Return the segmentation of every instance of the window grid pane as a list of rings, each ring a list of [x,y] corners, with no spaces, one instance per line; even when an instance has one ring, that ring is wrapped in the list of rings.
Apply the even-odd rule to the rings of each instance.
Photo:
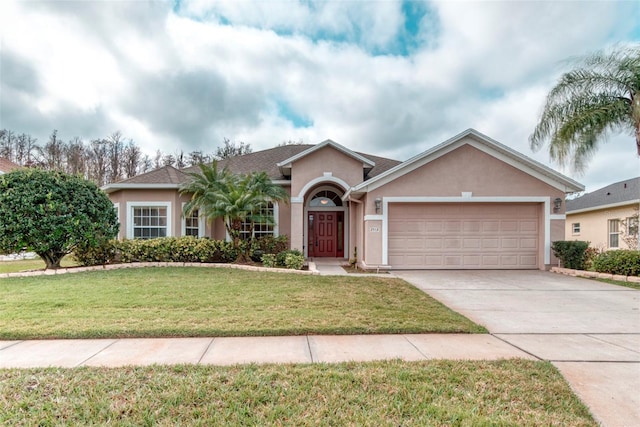
[[[615,219],[616,220],[609,220],[608,224],[609,228],[609,248],[618,248],[619,246],[619,220]]]
[[[151,207],[135,207],[133,210],[133,237],[139,239],[148,239],[160,237],[166,237],[167,231],[166,227],[167,221],[167,208]]]
[[[199,210],[194,210],[190,216],[185,218],[185,235],[190,236],[199,237]]]
[[[263,236],[272,235],[274,234],[274,226],[265,222],[254,223],[253,237],[258,238]],[[240,235],[243,240],[248,240],[251,236],[251,225],[250,221],[243,221]],[[274,207],[273,203],[268,203],[268,205],[261,210],[260,215],[262,216],[274,218]]]

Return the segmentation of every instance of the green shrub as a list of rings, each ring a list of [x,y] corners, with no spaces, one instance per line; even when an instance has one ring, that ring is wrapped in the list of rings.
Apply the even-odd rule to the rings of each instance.
[[[294,249],[290,249],[292,250],[287,250],[279,252],[276,256],[276,266],[279,267],[286,267],[286,259],[287,255],[291,254],[292,255],[303,256],[301,251]]]
[[[110,264],[117,262],[118,256],[118,240],[107,240],[99,243],[99,246],[80,246],[75,248],[73,252],[73,257],[81,266],[90,266]]]
[[[584,270],[585,266],[585,254],[590,242],[582,241],[555,241],[552,245],[552,249],[555,256],[560,259],[564,268]]]
[[[138,262],[192,262],[215,263],[229,263],[235,261],[238,255],[238,250],[234,248],[232,243],[204,238],[197,238],[190,236],[176,238],[169,237],[145,240],[137,239],[119,241],[115,240],[102,243],[99,247],[93,249],[79,248],[74,252],[74,256],[81,265],[98,265],[119,262],[125,263]]]
[[[289,269],[301,270],[303,268],[304,264],[304,256],[301,254],[287,253],[285,257],[285,267]]]
[[[611,250],[600,254],[593,260],[593,268],[598,272],[630,276],[640,276],[640,250]]]
[[[585,252],[585,255],[584,266],[586,270],[593,270],[593,262],[598,255],[602,252],[600,249],[592,247],[588,247]]]
[[[273,268],[277,267],[276,262],[276,255],[274,254],[264,254],[261,259],[264,267]]]
[[[265,254],[277,254],[286,250],[287,250],[289,245],[288,238],[286,235],[276,237],[272,236],[266,235],[253,240],[252,243],[252,251],[261,251]]]

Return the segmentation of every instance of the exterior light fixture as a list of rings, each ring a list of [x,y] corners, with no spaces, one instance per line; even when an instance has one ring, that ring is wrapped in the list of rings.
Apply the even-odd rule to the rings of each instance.
[[[553,212],[555,213],[559,213],[562,205],[562,199],[560,198],[556,198],[554,201]]]
[[[382,199],[378,197],[379,198],[376,198],[374,202],[375,204],[375,209],[377,214],[379,214],[381,211],[382,203]]]

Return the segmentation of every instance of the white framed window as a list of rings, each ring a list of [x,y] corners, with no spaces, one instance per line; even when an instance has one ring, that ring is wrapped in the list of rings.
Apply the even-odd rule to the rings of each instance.
[[[254,223],[253,237],[257,238],[268,235],[276,237],[278,236],[278,229],[277,225],[278,217],[278,205],[273,203],[269,202],[267,206],[262,209],[261,214],[263,216],[269,217],[273,219],[272,223],[263,222],[257,223],[259,222]],[[241,237],[244,240],[249,240],[251,229],[251,223],[247,221],[242,222]]]
[[[639,219],[636,215],[636,217],[628,217],[626,220],[627,229],[627,233],[629,236],[633,236],[638,237],[639,229]]]
[[[120,223],[120,204],[118,203],[113,203],[114,209],[115,210],[118,223]]]
[[[619,219],[608,220],[608,248],[619,248]]]
[[[575,235],[579,235],[580,233],[580,223],[572,223],[572,234]]]
[[[205,226],[206,222],[204,217],[200,216],[200,211],[196,209],[188,216],[184,215],[182,216],[181,231],[181,235],[185,236],[204,237],[205,233]],[[182,203],[182,212],[184,212],[184,205],[187,203]]]
[[[171,210],[171,202],[127,202],[127,238],[134,239],[148,239],[172,236],[171,221],[172,221]]]

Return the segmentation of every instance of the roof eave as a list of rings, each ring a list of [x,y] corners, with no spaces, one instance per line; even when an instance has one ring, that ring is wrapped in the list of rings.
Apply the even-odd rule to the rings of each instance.
[[[124,184],[113,183],[101,187],[101,189],[108,194],[118,191],[123,190],[130,189],[179,189],[181,184],[170,184],[166,183],[158,184],[129,183]]]
[[[640,198],[635,200],[631,200],[608,204],[601,205],[578,209],[572,210],[567,210],[566,213],[567,215],[583,213],[601,210],[627,206],[630,205],[640,205]]]

